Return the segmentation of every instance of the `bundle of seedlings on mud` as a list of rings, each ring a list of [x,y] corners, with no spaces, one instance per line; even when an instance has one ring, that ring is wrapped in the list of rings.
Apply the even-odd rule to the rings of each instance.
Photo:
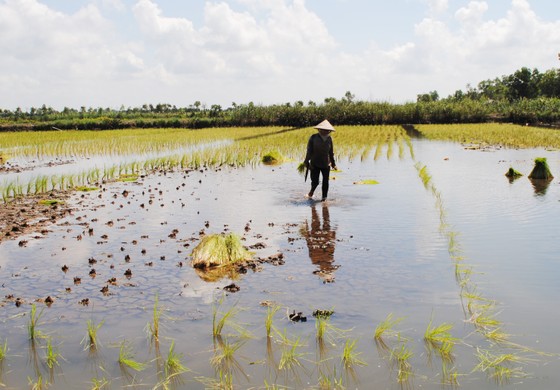
[[[205,269],[215,267],[222,267],[237,264],[241,262],[247,261],[252,259],[252,253],[247,250],[242,244],[239,236],[233,233],[227,234],[213,234],[205,236],[197,246],[193,250],[191,255],[192,259],[191,264],[194,268]]]
[[[505,176],[512,180],[512,179],[516,179],[524,175],[512,167],[510,167],[508,171],[505,174]]]
[[[528,175],[529,179],[544,180],[552,180],[553,176],[550,171],[546,158],[542,157],[534,159],[535,165],[529,176]]]
[[[279,152],[275,151],[270,151],[263,155],[262,159],[262,163],[268,165],[273,165],[281,163],[283,161],[283,157]]]

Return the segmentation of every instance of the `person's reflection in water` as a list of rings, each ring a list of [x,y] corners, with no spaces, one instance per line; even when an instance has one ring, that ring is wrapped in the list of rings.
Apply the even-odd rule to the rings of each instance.
[[[334,256],[336,240],[336,230],[331,228],[330,221],[329,210],[327,204],[323,203],[321,209],[322,218],[321,219],[315,205],[311,207],[312,214],[311,225],[306,221],[302,230],[302,233],[306,240],[309,252],[309,256],[313,264],[317,265],[318,269],[313,273],[318,275],[322,278],[324,283],[330,283],[334,282],[334,271],[340,267],[334,264]]]

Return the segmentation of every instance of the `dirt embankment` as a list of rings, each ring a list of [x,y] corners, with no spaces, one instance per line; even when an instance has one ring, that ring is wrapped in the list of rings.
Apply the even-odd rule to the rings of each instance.
[[[0,205],[0,242],[9,239],[15,239],[25,234],[34,233],[46,233],[48,226],[65,216],[72,213],[72,208],[64,201],[69,198],[70,193],[64,192],[57,192],[36,196],[32,196],[20,197]],[[21,245],[26,244],[22,242]]]

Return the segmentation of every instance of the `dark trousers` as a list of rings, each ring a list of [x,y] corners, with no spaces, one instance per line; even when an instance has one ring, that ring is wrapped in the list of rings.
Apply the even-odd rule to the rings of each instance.
[[[310,194],[312,195],[319,184],[319,179],[320,173],[322,176],[322,198],[327,198],[328,191],[329,187],[329,183],[330,167],[322,168],[311,167],[310,171],[311,185],[311,189]]]

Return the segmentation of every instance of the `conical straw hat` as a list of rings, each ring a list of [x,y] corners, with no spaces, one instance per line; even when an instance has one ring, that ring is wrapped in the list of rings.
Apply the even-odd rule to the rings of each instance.
[[[329,121],[325,119],[325,120],[318,124],[319,125],[314,126],[315,129],[321,129],[331,131],[335,131],[334,127],[331,125]]]

